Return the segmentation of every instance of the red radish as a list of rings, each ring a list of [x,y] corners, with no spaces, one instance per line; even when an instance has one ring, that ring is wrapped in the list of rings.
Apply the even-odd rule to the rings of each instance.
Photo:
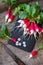
[[[11,10],[9,8],[8,10],[5,17],[5,23],[7,21],[10,16],[11,12]]]
[[[28,20],[24,19],[24,23],[23,28],[27,28],[30,24],[30,22]]]
[[[37,24],[35,22],[34,24],[35,32],[39,32],[39,28]]]
[[[34,34],[34,23],[33,21],[30,25],[29,31],[30,29],[30,35],[33,34]]]
[[[15,16],[13,15],[11,15],[8,20],[8,24],[9,23],[13,21]]]
[[[21,20],[17,21],[21,24],[17,27],[21,27],[25,28],[29,26],[30,22],[28,20],[24,19],[25,20]]]
[[[24,24],[28,22],[28,20],[26,19],[22,20],[24,21]]]
[[[16,38],[11,38],[12,43],[13,42],[16,42]]]
[[[23,27],[29,28],[28,27],[30,24],[30,22],[26,21],[28,22],[24,23],[24,26]]]
[[[40,28],[39,26],[39,34],[43,32],[43,28]]]
[[[30,58],[31,58],[37,55],[38,51],[39,50],[36,50],[32,51],[29,57]]]
[[[27,29],[27,34],[29,34],[29,26]]]

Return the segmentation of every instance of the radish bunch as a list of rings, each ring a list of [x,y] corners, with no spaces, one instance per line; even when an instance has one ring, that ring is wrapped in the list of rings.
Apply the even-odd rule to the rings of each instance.
[[[41,34],[43,32],[43,28],[41,28],[34,22],[30,22],[29,20],[26,19],[20,20],[17,22],[21,24],[17,27],[22,27],[24,30],[24,35],[27,34],[31,35],[34,34],[35,36],[36,33]]]

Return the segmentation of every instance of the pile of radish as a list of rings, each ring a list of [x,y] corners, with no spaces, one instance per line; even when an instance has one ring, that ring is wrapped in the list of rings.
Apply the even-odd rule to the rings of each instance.
[[[27,34],[32,35],[33,34],[37,34],[35,33],[41,34],[43,32],[43,28],[39,27],[38,24],[37,24],[34,22],[30,22],[29,20],[25,19],[23,20],[18,20],[18,24],[19,23],[21,24],[17,27],[22,27],[24,30],[24,35]]]
[[[13,21],[17,13],[19,16],[20,19],[28,19],[30,22],[27,23],[27,22],[22,22],[22,24],[19,25],[22,26],[22,24],[24,24],[25,23],[25,25],[23,27],[26,27],[27,28],[28,25],[28,23],[32,22],[32,21],[35,22],[36,21],[37,23],[40,23],[41,21],[43,21],[43,12],[41,10],[38,2],[36,2],[32,4],[26,4],[25,2],[24,4],[20,4],[18,6],[14,8],[14,10],[13,11],[11,9],[13,5],[14,4],[16,3],[16,0],[9,0],[9,1],[5,1],[5,0],[3,0],[4,2],[8,3],[9,7],[8,7],[8,11],[6,12],[6,15],[5,15],[5,21],[7,24]],[[34,24],[36,28],[39,26],[35,25],[35,23]],[[36,31],[38,31],[38,29]],[[32,23],[31,23],[32,26]],[[31,26],[30,27],[31,28]],[[36,13],[37,12],[37,13]],[[28,30],[28,29],[27,29]]]

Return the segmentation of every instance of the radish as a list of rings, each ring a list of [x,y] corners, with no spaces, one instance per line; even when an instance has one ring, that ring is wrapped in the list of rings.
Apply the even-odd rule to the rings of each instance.
[[[16,38],[11,38],[12,43],[13,42],[16,42]]]
[[[35,22],[34,24],[35,32],[39,32],[39,28],[37,24]]]
[[[24,27],[23,25],[24,28],[29,26],[30,24],[30,22],[28,20],[24,19]]]
[[[30,35],[34,34],[34,23],[33,21],[30,25],[29,32],[30,30]]]
[[[29,59],[37,55],[38,51],[39,50],[35,50],[33,51],[32,51],[29,57]]]
[[[19,28],[20,26],[22,27],[23,26],[23,28],[27,27],[30,23],[28,20],[24,19],[25,20],[20,20],[18,21],[20,24]],[[21,25],[22,25],[22,26],[21,26]]]
[[[11,12],[11,10],[9,8],[7,12],[6,11],[5,22],[6,22],[10,16]]]
[[[24,24],[24,21],[22,20],[18,20],[18,23]]]
[[[40,28],[39,26],[39,33],[40,35],[43,31],[43,28]]]
[[[24,32],[23,35],[27,34],[27,30],[28,29],[24,28]]]
[[[41,44],[38,49],[31,52],[29,56],[29,59],[36,56],[40,50],[43,50],[43,44]]]
[[[18,23],[20,23],[20,25],[16,27],[23,27],[24,21],[22,20],[18,20]]]
[[[13,21],[15,16],[13,15],[11,15],[8,20],[8,24],[9,23]]]

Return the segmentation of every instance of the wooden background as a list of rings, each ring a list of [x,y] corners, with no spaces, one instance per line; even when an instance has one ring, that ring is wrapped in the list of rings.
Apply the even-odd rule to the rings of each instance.
[[[13,53],[19,57],[26,65],[43,65],[43,50],[39,51],[38,55],[36,57],[29,60],[29,55],[30,53],[24,51],[10,45],[7,45],[7,47],[11,49]],[[17,65],[17,63],[8,55],[3,47],[0,47],[0,65]],[[1,0],[0,1],[1,5],[0,3],[0,12],[1,12],[3,13],[0,13],[0,26],[3,24],[5,24],[4,19],[6,13],[7,12],[5,10],[9,7],[6,5],[5,7],[5,3],[1,3]],[[43,34],[42,34],[36,43],[35,47],[33,48],[36,49],[37,49],[39,45],[39,44],[43,44]],[[41,9],[43,9],[43,0],[38,0],[40,5]],[[0,37],[0,41],[4,43],[5,44],[7,44],[7,40],[1,39]],[[10,33],[10,28],[12,27],[14,22],[13,23],[7,26],[9,30]],[[26,3],[27,1],[29,4],[29,0],[25,0]],[[23,0],[20,0],[20,3],[22,1],[23,2],[25,1]],[[18,4],[19,2],[19,0],[18,0]],[[3,11],[4,11],[5,11],[4,13]]]

